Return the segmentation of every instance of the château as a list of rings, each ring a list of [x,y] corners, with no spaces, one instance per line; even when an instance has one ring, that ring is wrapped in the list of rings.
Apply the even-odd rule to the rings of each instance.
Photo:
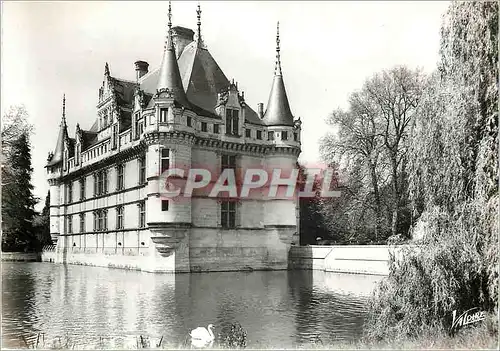
[[[177,201],[161,196],[162,173],[169,168],[202,166],[215,173],[227,168],[258,167],[268,169],[276,167],[295,168],[301,149],[301,121],[293,117],[285,88],[281,66],[279,28],[277,35],[275,74],[262,84],[263,88],[271,85],[267,106],[259,102],[255,110],[247,104],[243,93],[234,81],[229,81],[205,45],[201,33],[201,8],[197,9],[197,32],[187,28],[172,25],[170,4],[168,28],[161,66],[151,70],[146,61],[135,61],[135,80],[127,80],[114,76],[107,62],[104,67],[103,83],[98,90],[95,121],[90,129],[84,130],[77,123],[74,137],[69,135],[64,97],[59,133],[54,152],[50,153],[46,167],[50,191],[50,230],[53,246],[44,252],[43,258],[54,262],[134,269],[155,272],[179,272],[280,269],[287,269],[289,248],[295,241],[298,245],[298,220],[297,199],[271,198],[228,199],[197,195]]]

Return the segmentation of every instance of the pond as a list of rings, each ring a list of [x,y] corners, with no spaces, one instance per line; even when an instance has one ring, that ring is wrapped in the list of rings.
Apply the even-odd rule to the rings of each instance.
[[[94,267],[45,263],[2,263],[2,348],[27,347],[43,336],[45,348],[53,346],[58,342],[78,349],[115,348],[136,348],[139,336],[149,340],[152,346],[162,340],[162,347],[180,347],[187,339],[189,331],[199,326],[215,325],[217,329],[237,321],[247,333],[247,348],[291,348],[321,343],[325,345],[358,340],[361,336],[366,312],[366,300],[380,277],[329,273],[317,271],[282,271],[199,273],[170,275]]]

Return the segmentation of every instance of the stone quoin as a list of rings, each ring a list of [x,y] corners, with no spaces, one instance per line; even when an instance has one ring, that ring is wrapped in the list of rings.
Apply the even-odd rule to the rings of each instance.
[[[287,198],[253,197],[232,200],[202,194],[177,201],[166,199],[159,191],[162,174],[169,169],[186,169],[198,164],[210,165],[210,171],[214,173],[229,169],[249,168],[272,169],[294,169],[301,150],[301,121],[293,117],[286,92],[280,58],[280,43],[278,23],[275,70],[267,105],[259,103],[255,110],[246,103],[244,93],[233,80],[229,81],[208,50],[201,36],[201,11],[198,4],[198,26],[196,34],[190,29],[171,25],[172,10],[168,6],[168,28],[161,66],[151,71],[148,62],[139,60],[134,63],[135,80],[126,80],[114,76],[109,65],[105,64],[103,82],[99,89],[95,121],[90,129],[84,131],[77,123],[74,138],[69,135],[66,120],[66,97],[63,98],[63,109],[58,138],[54,152],[50,153],[46,167],[50,191],[50,229],[53,245],[44,252],[43,259],[57,262],[134,269],[155,272],[186,272],[240,270],[274,270],[287,269],[290,245],[298,242],[298,197]],[[272,82],[263,82],[263,89]]]

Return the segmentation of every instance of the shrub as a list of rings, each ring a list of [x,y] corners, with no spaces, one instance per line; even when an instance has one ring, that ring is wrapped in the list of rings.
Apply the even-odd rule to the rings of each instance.
[[[422,246],[405,247],[401,248],[397,258],[391,254],[389,276],[376,288],[371,300],[366,336],[372,339],[394,338],[398,336],[414,337],[430,329],[446,331],[451,327],[453,310],[464,311],[473,307],[478,307],[488,311],[493,311],[497,309],[498,258],[495,237],[495,215],[492,211],[499,203],[494,199],[487,212],[477,201],[463,206],[454,216],[436,207],[425,217],[430,219]]]

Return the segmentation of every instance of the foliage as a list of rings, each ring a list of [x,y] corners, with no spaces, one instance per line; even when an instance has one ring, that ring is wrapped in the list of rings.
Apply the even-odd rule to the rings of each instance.
[[[247,344],[247,332],[243,328],[240,323],[236,322],[229,325],[225,325],[222,329],[217,336],[217,344],[219,348],[239,349],[246,348]]]
[[[33,222],[34,226],[35,234],[36,232],[37,239],[42,247],[46,245],[51,245],[52,241],[50,233],[50,191],[48,191],[45,201],[44,207],[41,213],[36,215]]]
[[[462,207],[460,214],[453,216],[437,207],[430,211],[428,234],[420,247],[399,247],[399,252],[391,258],[389,277],[376,289],[374,298],[371,300],[368,336],[372,338],[381,339],[393,338],[399,335],[411,337],[418,335],[430,327],[445,331],[449,330],[452,321],[451,314],[453,310],[464,311],[473,307],[478,307],[484,310],[491,310],[495,302],[488,287],[487,270],[480,247],[485,234],[482,226],[478,225],[481,218],[481,207],[476,203]]]
[[[35,212],[34,207],[38,200],[33,195],[33,186],[31,182],[32,169],[31,164],[31,149],[29,140],[31,128],[27,120],[27,113],[23,106],[16,109],[11,109],[4,119],[5,121],[2,131],[2,151],[4,158],[2,170],[2,251],[17,251],[21,250],[28,251],[39,249],[39,244],[36,238],[33,223]]]
[[[344,170],[347,180],[345,186],[349,191],[344,200],[342,208],[331,203],[326,203],[323,212],[326,217],[328,212],[333,218],[350,218],[352,223],[347,223],[350,242],[378,242],[396,234],[408,235],[411,219],[407,194],[408,183],[406,169],[410,127],[414,119],[422,95],[423,77],[419,70],[413,71],[403,66],[396,66],[391,69],[380,72],[367,79],[361,90],[351,93],[349,100],[349,107],[347,111],[336,109],[326,122],[337,129],[338,133],[327,135],[321,142],[322,157],[330,162],[334,161],[345,165]],[[336,223],[331,223],[331,229],[335,228]]]
[[[313,198],[303,197],[299,199],[300,225],[299,231],[300,237],[300,245],[312,245],[317,243],[316,238],[320,237],[323,238],[328,238],[328,233],[325,229],[324,222],[325,219],[320,212],[320,185],[317,177],[313,183],[313,187],[312,189],[315,195]],[[297,188],[301,190],[305,190],[306,172],[304,165],[296,164],[299,170],[299,174]]]
[[[418,212],[425,249],[410,249],[391,259],[389,276],[376,290],[372,300],[367,335],[373,338],[393,338],[397,335],[416,336],[431,328],[445,331],[450,327],[452,310],[464,311],[475,306],[487,311],[498,311],[498,148],[497,78],[498,74],[498,2],[455,2],[450,5],[442,26],[441,60],[438,72],[428,79],[418,110],[418,117],[412,127],[412,135],[408,151],[408,175],[410,198]]]

